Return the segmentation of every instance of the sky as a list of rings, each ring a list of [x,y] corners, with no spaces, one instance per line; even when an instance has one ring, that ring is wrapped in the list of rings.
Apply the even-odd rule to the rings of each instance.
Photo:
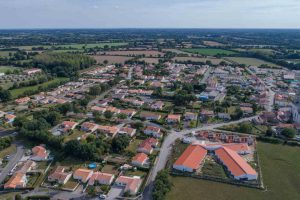
[[[31,28],[300,28],[300,0],[0,0],[0,29]]]

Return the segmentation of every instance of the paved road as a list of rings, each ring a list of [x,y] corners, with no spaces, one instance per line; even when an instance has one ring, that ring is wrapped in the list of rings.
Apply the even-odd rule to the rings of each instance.
[[[158,158],[156,163],[152,169],[150,173],[151,173],[147,182],[146,185],[145,189],[143,193],[143,199],[146,200],[150,200],[152,199],[151,194],[151,192],[153,188],[153,183],[158,172],[165,168],[168,158],[171,152],[172,146],[172,145],[177,139],[181,139],[182,138],[187,134],[192,132],[195,131],[195,132],[203,130],[213,130],[219,127],[226,125],[234,124],[252,120],[256,118],[257,118],[257,116],[253,116],[253,117],[244,118],[236,121],[229,122],[210,125],[205,126],[192,129],[187,129],[180,132],[178,132],[172,131],[165,139],[160,149],[159,157]]]
[[[22,145],[18,145],[17,148],[17,152],[13,155],[11,155],[11,157],[8,163],[2,171],[0,175],[0,184],[4,181],[7,176],[13,168],[19,161],[23,156],[25,151]]]
[[[209,76],[211,71],[212,71],[212,67],[209,67],[204,74],[202,80],[200,82],[201,84],[206,83],[207,80]]]
[[[132,79],[132,75],[133,69],[135,67],[130,67],[128,74],[127,80],[131,80]]]

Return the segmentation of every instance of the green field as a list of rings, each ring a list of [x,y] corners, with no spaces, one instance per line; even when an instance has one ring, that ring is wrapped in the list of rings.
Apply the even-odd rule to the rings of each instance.
[[[102,43],[84,44],[74,44],[60,45],[56,45],[52,47],[56,47],[66,48],[75,49],[83,49],[84,46],[86,49],[91,48],[97,47],[102,48],[106,45],[110,46],[108,47],[117,46],[123,46],[128,44],[129,43],[117,42],[115,43]],[[52,45],[36,45],[32,46],[18,46],[17,48],[24,50],[32,50],[33,47],[44,47],[44,49],[51,49]]]
[[[40,86],[44,86],[45,87],[49,85],[50,84],[57,83],[63,81],[68,80],[68,78],[56,78],[52,80],[38,85],[25,87],[20,88],[16,89],[10,90],[12,97],[12,98],[16,98],[20,95],[21,95],[26,91],[34,91],[38,90],[39,85]]]
[[[4,73],[8,71],[8,70],[13,71],[15,69],[21,69],[16,67],[10,66],[0,66],[0,73]]]
[[[0,57],[9,57],[9,53],[12,53],[13,54],[17,51],[0,51]]]
[[[212,56],[220,54],[231,55],[236,54],[235,52],[227,50],[211,48],[196,48],[198,49],[194,48],[196,49],[183,49],[181,50],[189,53],[198,54],[199,54],[207,56]]]
[[[265,64],[271,67],[279,67],[279,66],[273,63],[268,62],[258,59],[254,58],[238,57],[226,57],[226,59],[240,64],[244,64],[250,66],[250,65],[255,66],[260,66],[264,64]]]
[[[180,200],[184,199],[195,200],[201,199],[218,200],[237,200],[241,199],[246,200],[293,200],[300,199],[300,154],[300,147],[295,147],[279,145],[263,143],[258,143],[258,149],[260,158],[264,184],[267,189],[265,191],[236,186],[191,178],[179,177],[171,177],[174,185],[171,192],[167,196],[167,200]]]

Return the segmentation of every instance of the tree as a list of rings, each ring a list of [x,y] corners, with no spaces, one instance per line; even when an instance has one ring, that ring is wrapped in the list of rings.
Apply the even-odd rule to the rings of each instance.
[[[295,129],[291,128],[284,128],[281,133],[282,135],[288,138],[294,138],[297,133],[297,131]]]
[[[10,99],[11,101],[11,93],[7,90],[0,90],[0,101],[5,102],[9,101]]]
[[[110,119],[113,117],[113,113],[109,111],[105,111],[104,114],[105,118]]]
[[[244,122],[246,123],[241,123],[239,127],[239,131],[243,133],[251,133],[252,127],[250,123]]]
[[[159,172],[158,173],[155,179],[154,183],[154,187],[152,192],[152,196],[153,200],[164,200],[167,193],[171,190],[172,184],[170,178],[170,177],[167,170],[163,170]]]
[[[20,194],[16,194],[15,196],[15,200],[22,200],[22,198]]]
[[[275,132],[273,131],[271,127],[267,127],[269,128],[267,129],[265,134],[267,137],[271,137],[274,136]]]
[[[112,151],[116,153],[120,153],[121,152],[129,145],[130,141],[130,140],[129,136],[125,135],[120,135],[116,137],[115,136],[113,140],[112,141]]]
[[[102,91],[101,86],[95,85],[97,86],[92,86],[89,90],[89,94],[95,96],[100,95]]]

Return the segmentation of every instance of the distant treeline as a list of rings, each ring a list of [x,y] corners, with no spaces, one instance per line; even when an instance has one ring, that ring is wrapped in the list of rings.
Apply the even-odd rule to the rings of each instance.
[[[41,68],[45,71],[51,73],[52,75],[56,75],[60,77],[71,77],[76,76],[78,71],[92,66],[92,65],[96,63],[96,61],[90,57],[85,55],[80,54],[64,53],[45,53],[37,55],[36,55],[33,60],[33,65],[36,67]]]

